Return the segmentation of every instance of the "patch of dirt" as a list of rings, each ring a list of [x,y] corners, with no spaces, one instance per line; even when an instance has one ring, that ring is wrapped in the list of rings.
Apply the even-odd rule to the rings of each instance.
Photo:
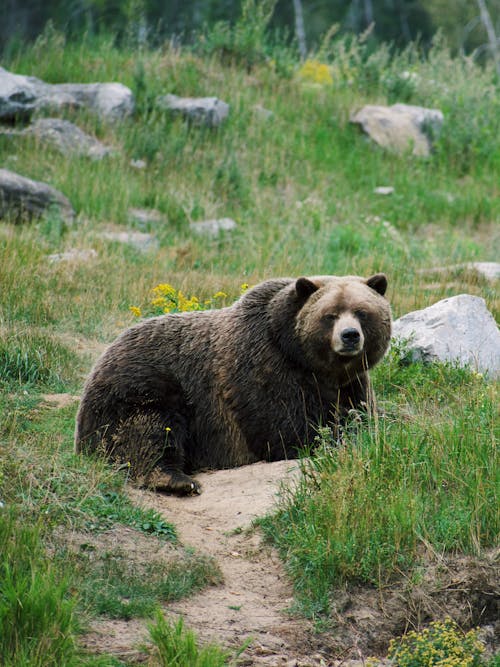
[[[432,620],[442,620],[446,615],[454,618],[464,630],[479,625],[483,626],[483,637],[491,650],[500,646],[500,582],[499,551],[492,552],[482,559],[461,556],[444,558],[435,554],[409,578],[402,575],[399,580],[380,588],[347,586],[332,593],[333,610],[331,627],[326,632],[316,633],[310,622],[289,614],[293,593],[292,586],[275,551],[263,543],[258,529],[251,529],[252,521],[272,509],[281,481],[299,475],[296,462],[282,461],[274,463],[260,463],[235,469],[203,473],[197,476],[204,490],[200,496],[179,498],[130,488],[130,496],[135,503],[155,509],[176,526],[182,543],[214,557],[222,570],[224,582],[185,599],[165,606],[165,613],[172,618],[183,616],[187,627],[195,631],[201,640],[221,643],[236,650],[249,638],[250,643],[241,656],[240,665],[304,667],[363,665],[366,656],[386,654],[389,640],[410,629],[417,629]],[[91,649],[138,661],[147,657],[136,648],[145,638],[145,624],[135,621],[97,621],[85,643]],[[119,539],[121,549],[126,549],[127,538],[122,535]]]
[[[43,403],[47,404],[51,407],[59,409],[66,407],[72,404],[80,399],[80,397],[76,395],[72,395],[67,393],[52,393],[50,394],[42,394],[41,398],[42,398]]]

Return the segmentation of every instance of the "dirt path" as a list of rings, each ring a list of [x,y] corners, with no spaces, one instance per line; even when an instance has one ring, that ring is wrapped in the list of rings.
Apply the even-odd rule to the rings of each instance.
[[[253,520],[268,513],[275,505],[281,481],[295,479],[299,473],[297,462],[281,461],[273,463],[260,463],[233,469],[197,474],[203,490],[200,496],[179,498],[128,487],[129,495],[137,505],[153,508],[176,527],[182,545],[213,556],[222,571],[224,583],[163,607],[167,616],[184,618],[186,627],[193,630],[201,640],[225,645],[236,650],[250,641],[237,664],[260,667],[360,667],[366,664],[362,656],[386,655],[389,639],[450,615],[462,629],[481,626],[481,637],[490,653],[500,650],[500,549],[490,549],[479,557],[458,555],[444,556],[431,551],[424,556],[418,570],[418,581],[405,574],[380,587],[348,585],[334,591],[329,630],[323,634],[315,633],[310,623],[289,613],[294,591],[275,550],[263,544],[259,528],[252,529]],[[141,645],[147,643],[146,623],[142,620],[121,621],[102,618],[95,621],[81,642],[94,653],[109,653],[136,663],[147,659]],[[154,558],[168,557],[172,545],[151,547],[151,541],[122,525],[95,539],[103,549],[121,547],[132,561],[139,555]],[[60,408],[77,397],[67,395],[45,395],[46,403]]]
[[[242,665],[325,665],[330,664],[310,644],[311,630],[303,619],[294,619],[287,611],[292,602],[292,588],[275,551],[263,545],[260,531],[247,531],[254,519],[267,513],[274,505],[281,480],[299,473],[295,462],[280,461],[275,463],[260,463],[235,469],[203,473],[196,476],[204,488],[201,496],[182,498],[132,490],[131,495],[134,501],[157,510],[177,527],[181,542],[215,557],[223,573],[225,583],[168,606],[167,613],[183,615],[187,627],[194,629],[201,640],[220,642],[233,647],[239,647],[248,639],[252,640],[248,649],[244,652]]]

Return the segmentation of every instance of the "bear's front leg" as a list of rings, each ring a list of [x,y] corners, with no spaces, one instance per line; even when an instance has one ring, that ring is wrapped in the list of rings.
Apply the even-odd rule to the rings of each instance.
[[[167,413],[161,409],[151,406],[145,406],[133,410],[121,423],[113,436],[112,459],[129,464],[132,476],[136,479],[139,485],[158,491],[167,492],[183,495],[201,494],[201,486],[184,472],[185,447],[190,435],[188,431],[186,418],[177,413]]]

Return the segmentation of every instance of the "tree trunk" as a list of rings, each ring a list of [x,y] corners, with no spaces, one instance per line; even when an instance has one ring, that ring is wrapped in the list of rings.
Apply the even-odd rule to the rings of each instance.
[[[477,0],[480,11],[481,20],[485,27],[487,34],[490,47],[495,64],[498,76],[500,77],[500,57],[498,41],[496,37],[493,25],[485,0]]]
[[[303,61],[307,55],[307,50],[305,32],[304,21],[303,17],[302,4],[301,0],[293,0],[293,3],[295,15],[295,26],[300,56]]]

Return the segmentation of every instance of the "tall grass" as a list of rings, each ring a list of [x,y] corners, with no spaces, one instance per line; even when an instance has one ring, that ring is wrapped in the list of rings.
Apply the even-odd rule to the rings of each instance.
[[[228,664],[229,652],[225,651],[218,646],[214,645],[199,646],[194,632],[185,628],[182,618],[175,622],[168,622],[162,614],[157,614],[154,624],[150,624],[149,631],[156,648],[155,652],[160,667],[222,667]]]
[[[36,526],[24,525],[4,509],[0,514],[0,549],[2,556],[0,564],[0,663],[6,667],[39,667],[78,664],[75,637],[77,626],[75,611],[75,601],[70,594],[70,583],[67,577],[61,578],[45,553],[39,538],[39,532]]]
[[[386,414],[367,424],[352,424],[340,446],[331,442],[328,430],[319,433],[317,454],[303,464],[303,478],[285,492],[277,514],[266,519],[263,524],[268,535],[278,546],[293,578],[298,596],[307,612],[328,612],[330,590],[346,581],[375,584],[385,583],[398,572],[410,570],[428,550],[439,553],[460,552],[480,554],[484,548],[495,545],[500,532],[500,515],[497,499],[500,477],[497,443],[500,436],[497,387],[460,369],[437,366],[429,373],[423,368],[414,368],[397,378],[392,367],[393,383],[398,396],[396,405],[390,391],[386,393]],[[441,387],[446,386],[461,397],[447,396]],[[387,361],[380,371],[387,381]],[[383,385],[380,394],[384,398]]]

